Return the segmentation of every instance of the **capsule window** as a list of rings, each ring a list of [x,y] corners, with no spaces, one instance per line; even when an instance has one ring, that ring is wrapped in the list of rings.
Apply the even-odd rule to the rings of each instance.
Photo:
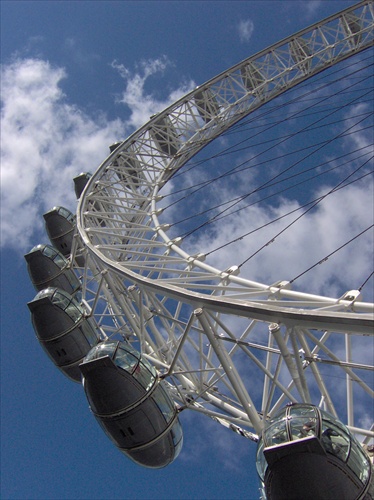
[[[141,385],[146,391],[149,391],[154,384],[155,382],[155,378],[142,362],[139,362],[132,374],[133,376]]]
[[[267,446],[271,446],[289,441],[287,430],[287,422],[286,417],[282,419],[276,419],[274,423],[269,426],[266,430],[264,434],[264,439]]]
[[[52,300],[53,304],[61,309],[66,312],[70,319],[76,323],[82,318],[83,312],[78,302],[73,298],[69,297],[62,293],[57,289],[53,295]]]
[[[116,365],[130,373],[132,373],[138,364],[139,361],[138,356],[136,356],[131,353],[127,350],[120,347],[116,350],[116,352],[114,358],[115,363]]]
[[[179,420],[177,420],[175,424],[174,424],[172,428],[172,432],[173,444],[176,446],[180,443],[183,437],[183,433],[182,428],[179,422]]]
[[[95,346],[97,344],[98,340],[98,335],[91,323],[87,322],[88,323],[83,322],[81,328],[87,341],[91,347]]]
[[[74,303],[70,302],[68,306],[65,310],[66,312],[72,320],[76,323],[82,318],[82,312]]]
[[[75,220],[75,218],[74,214],[67,209],[63,207],[59,207],[58,213],[60,214],[69,221],[72,222],[76,221]]]
[[[145,358],[143,357],[141,358],[141,362],[151,373],[155,378],[157,375],[157,374],[156,370],[153,365],[151,365],[149,361]]]
[[[48,246],[45,246],[42,250],[43,255],[44,255],[54,260],[57,255],[58,255],[56,251],[52,247]]]
[[[169,397],[166,392],[161,382],[154,394],[153,399],[162,413],[166,421],[166,422],[170,422],[176,413],[176,409],[170,397]]]
[[[263,481],[268,464],[266,460],[265,456],[263,452],[264,446],[264,441],[265,440],[261,439],[259,445],[258,444],[257,455],[256,464],[257,472],[262,481]]]
[[[349,452],[350,440],[349,436],[344,433],[340,428],[332,423],[333,422],[323,421],[322,426],[321,441],[322,445],[327,453],[333,454],[345,462],[347,458]]]
[[[104,342],[99,344],[92,349],[90,351],[87,356],[86,355],[85,361],[89,361],[97,359],[103,357],[108,356],[112,359],[114,349],[115,347],[114,346],[118,343],[104,343]]]
[[[348,461],[348,465],[350,468],[356,475],[365,485],[369,477],[370,469],[370,464],[367,458],[362,450],[360,445],[351,438],[352,440],[351,444],[351,448]]]
[[[68,306],[70,302],[70,298],[69,298],[58,290],[56,290],[53,295],[51,299],[54,305],[55,305],[64,311],[65,311]],[[45,295],[44,290],[37,296],[37,298],[41,297]]]
[[[290,407],[290,431],[292,439],[298,439],[306,437],[314,436],[318,436],[318,424],[317,415],[314,407],[297,406],[299,407]]]
[[[49,246],[45,246],[42,253],[46,256],[52,259],[55,264],[61,269],[65,266],[67,261],[66,260],[62,254],[61,254],[56,250]]]

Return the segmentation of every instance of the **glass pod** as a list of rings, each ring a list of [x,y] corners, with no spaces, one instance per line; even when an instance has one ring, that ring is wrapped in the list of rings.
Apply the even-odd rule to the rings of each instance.
[[[346,427],[339,420],[328,413],[310,404],[292,404],[283,409],[266,423],[257,451],[257,470],[265,489],[267,499],[318,498],[335,500],[371,499],[370,492],[372,471],[370,461],[362,447]]]
[[[56,287],[66,291],[72,294],[80,288],[80,283],[77,277],[74,273],[72,269],[68,268],[69,261],[57,250],[50,245],[36,245],[25,257],[30,278],[36,290],[42,290],[49,287]]]
[[[80,383],[81,377],[79,365],[93,346],[97,345],[100,340],[99,334],[93,319],[88,317],[76,298],[64,291],[56,288],[48,288],[39,292],[34,299],[28,304],[31,314],[33,326],[37,337],[41,345],[56,366],[69,378]]]
[[[64,207],[59,206],[53,208],[44,214],[43,215],[45,221],[46,231],[53,246],[58,250],[66,257],[70,256],[75,227],[75,218],[74,214]]]
[[[103,342],[90,351],[80,366],[83,376],[83,384],[91,410],[101,426],[108,436],[120,450],[135,462],[146,467],[155,468],[161,468],[171,463],[178,455],[182,446],[182,431],[177,414],[177,409],[168,392],[166,384],[159,379],[155,369],[146,359],[127,342]]]

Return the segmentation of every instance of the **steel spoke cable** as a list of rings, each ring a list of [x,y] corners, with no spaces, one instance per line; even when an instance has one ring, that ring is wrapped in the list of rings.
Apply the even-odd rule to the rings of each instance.
[[[251,195],[261,190],[269,185],[271,181],[279,177],[284,173],[314,154],[319,151],[324,147],[340,136],[343,137],[345,134],[342,133],[332,139],[323,142],[321,146],[316,150],[311,152],[300,160],[288,167],[283,171],[278,174],[268,181],[261,185],[257,188],[246,194],[239,197],[238,200],[233,203],[228,207],[219,213],[214,216],[213,219],[218,218],[221,214],[226,212],[231,208],[239,203]],[[358,124],[356,124],[349,128],[352,128]],[[201,227],[195,228],[200,229]]]
[[[234,169],[221,175],[222,176],[217,177],[211,181],[204,181],[174,192],[175,193],[183,192],[189,189],[198,188],[194,191],[171,203],[164,208],[164,210],[173,206],[199,191],[199,190],[217,180],[222,180],[223,178],[238,174],[265,164],[269,164],[276,160],[283,159],[287,157],[316,147],[325,145],[328,141],[327,140],[319,142],[276,156],[252,165],[245,166],[239,170],[238,167],[248,164],[248,160],[243,161],[242,163],[238,164],[234,171]],[[349,136],[372,128],[372,124],[342,135],[341,138]],[[308,169],[285,178],[284,180],[290,179],[295,175],[299,175],[309,170]],[[356,115],[360,116],[364,115],[364,120],[374,113],[366,114]],[[239,196],[233,199],[233,201],[242,198]],[[346,120],[342,120],[335,123],[339,123]],[[359,149],[364,149],[368,146],[362,146],[364,147]],[[271,186],[277,183],[272,184],[268,184]]]
[[[256,165],[246,165],[256,157],[253,157],[240,163],[233,169],[222,174],[221,175],[209,180],[200,182],[186,188],[182,188],[178,190],[174,190],[169,196],[188,191],[197,188],[191,192],[187,192],[187,194],[164,207],[164,210],[173,206],[191,196],[203,188],[216,181],[221,180],[226,177],[229,177],[260,166],[264,164],[270,163],[273,161],[286,158],[300,152],[311,149],[318,146],[326,144],[329,141],[325,140],[320,142],[305,146],[299,149],[295,149],[292,151],[287,152],[255,164]],[[364,116],[364,119],[368,118],[374,114],[373,112],[368,113],[363,113],[349,117],[350,119]],[[340,123],[346,120],[341,120],[322,125],[306,131],[307,133],[311,130],[316,130],[325,126]],[[349,133],[342,136],[343,137],[364,131],[365,130],[373,127],[370,125]],[[273,140],[269,140],[261,143],[255,144],[255,146],[268,143],[269,142],[273,142]],[[283,136],[291,139],[294,135]],[[245,168],[238,168],[243,166]]]
[[[187,233],[184,237],[186,237],[192,234],[203,227],[204,227],[213,220],[217,219],[220,216],[242,201],[266,186],[272,181],[278,178],[285,173],[293,168],[302,161],[323,149],[326,146],[330,144],[338,138],[342,137],[348,131],[357,126],[363,120],[362,118],[359,122],[352,125],[342,132],[338,134],[334,137],[325,142],[319,147],[315,150],[296,162],[292,164],[279,173],[275,175],[270,179],[256,188],[250,192],[244,195],[240,196],[239,200],[236,201],[214,216],[210,220],[203,223],[198,226]]]
[[[337,190],[337,187],[341,186],[343,183],[351,177],[359,170],[368,163],[369,160],[360,166],[353,172],[344,179],[338,183],[335,187],[330,190],[323,196],[319,200],[314,203],[306,210],[299,216],[290,223],[269,240],[240,264],[238,267],[241,267],[256,255],[267,246],[274,242],[277,238],[291,227],[303,217],[312,210],[328,196]]]
[[[258,188],[250,193],[249,194],[260,191],[266,188],[285,182],[285,181],[303,174],[311,170],[313,170],[347,156],[347,153],[338,157],[333,158],[321,163],[279,180],[275,182],[271,182]],[[293,154],[319,146],[323,147],[332,141],[327,140],[287,153],[269,159],[252,166],[248,166],[237,172],[243,172],[246,170],[266,164],[269,164],[273,161],[284,158]],[[232,199],[209,208],[199,213],[195,214],[171,224],[171,225],[175,225],[187,220],[208,212],[221,206],[222,207],[230,203],[240,201],[243,199],[243,194]],[[371,129],[372,125],[357,130],[341,134],[340,139],[367,129]],[[365,145],[355,150],[349,152],[349,156],[364,149],[367,149],[369,145]],[[181,198],[170,204],[165,207],[164,210],[179,202],[184,200],[186,198]],[[315,150],[294,164],[300,163],[316,152]],[[350,161],[361,158],[361,155],[356,158],[352,158]],[[335,169],[335,167],[330,168],[326,172]],[[370,153],[366,152],[363,156]],[[233,203],[234,206],[237,203]],[[317,151],[321,149],[320,147]]]
[[[289,281],[290,285],[292,283],[305,274],[319,265],[325,262],[332,256],[352,242],[359,238],[361,236],[374,227],[374,223],[368,227],[343,244],[323,258],[298,275],[294,278]]]
[[[328,117],[336,113],[339,110],[332,110],[330,113],[315,121],[311,124],[306,125],[303,129],[299,130],[293,134],[288,135],[282,138],[278,142],[274,144],[270,147],[262,151],[256,155],[238,165],[233,169],[229,172],[225,172],[218,176],[202,183],[193,191],[191,191],[184,196],[170,204],[167,208],[174,205],[180,201],[185,199],[204,187],[205,187],[216,181],[221,179],[228,175],[231,175],[237,171],[245,162],[252,161],[260,156],[265,153],[285,142],[289,139],[294,137],[306,131],[310,130],[310,127],[324,120]],[[338,109],[340,110],[349,106],[356,102],[358,98],[355,98]],[[183,192],[191,188],[191,185],[187,188],[183,189],[177,192]],[[288,170],[287,169],[284,171],[279,173],[276,177],[281,175]],[[175,190],[174,192],[169,195],[164,196],[171,196],[172,194],[176,194]],[[367,94],[371,92],[373,90],[369,90]],[[330,143],[326,140],[326,144]]]
[[[219,180],[229,175],[233,175],[237,172],[243,171],[247,168],[252,168],[255,166],[249,166],[244,169],[240,167],[251,161],[257,157],[253,157],[249,160],[247,160],[237,165],[235,168],[228,172],[226,172],[215,178],[207,181],[203,181],[187,188],[183,188],[177,191],[174,190],[171,194],[165,196],[171,196],[181,192],[189,191],[185,196],[178,199],[173,202],[165,207],[164,206],[164,210],[174,205],[180,201],[184,200],[188,196],[192,195],[198,190],[190,191],[196,187],[201,189],[207,185],[208,185],[216,180]],[[305,131],[315,130],[321,127],[338,123],[338,121],[335,121],[328,124],[321,125],[316,127],[313,127],[310,125],[304,128],[305,129],[298,132],[302,133]],[[255,144],[255,146],[272,142],[272,140],[268,140],[260,143]],[[287,139],[294,136],[293,134],[281,137],[284,139]],[[294,153],[292,152],[290,153],[286,153],[284,156]],[[355,115],[350,118],[356,117],[361,115]],[[254,146],[253,144],[247,147],[249,148]],[[367,113],[367,117],[371,114]],[[341,110],[341,107],[336,109]],[[314,146],[307,146],[310,148]],[[322,117],[321,121],[324,119]],[[357,102],[354,103],[357,105]],[[348,106],[349,104],[345,105]]]
[[[296,208],[291,210],[272,220],[252,230],[237,237],[232,240],[221,245],[210,251],[205,253],[206,257],[207,256],[232,244],[244,239],[246,237],[276,222],[287,217],[288,216],[299,211],[308,206],[316,202],[321,200],[324,196],[320,196]],[[373,174],[374,172],[373,170],[365,174],[364,174],[356,179],[352,180],[345,184],[333,190],[332,192],[336,192],[349,186]],[[248,208],[256,203],[254,203],[243,208]]]
[[[337,83],[337,82],[346,80],[347,76],[343,74],[343,76],[335,80],[326,83],[322,86],[316,89],[309,90],[308,92],[291,100],[266,110],[260,115],[256,117],[256,121],[263,116],[267,115],[274,111],[274,109],[278,110],[302,100],[305,96],[312,95],[330,85]],[[235,144],[216,154],[190,164],[190,169],[185,169],[181,172],[176,173],[174,177],[181,175],[183,175],[193,168],[200,165],[200,164],[210,160],[230,153],[231,149],[242,142],[241,140],[238,144]],[[367,76],[334,94],[330,94],[327,96],[323,96],[319,103],[323,102],[328,99],[335,97],[343,92],[346,93],[349,89],[371,77]],[[275,124],[279,124],[297,116],[301,112],[315,107],[315,103],[297,112],[289,117],[283,118]],[[242,121],[239,124],[235,125],[225,132],[221,137],[226,136],[232,129],[239,128],[242,126]],[[367,68],[366,66],[357,70],[349,75],[350,76]],[[256,137],[260,132],[251,137]],[[253,121],[253,117],[249,120]]]
[[[368,155],[370,152],[366,152],[356,157],[350,158],[345,162],[344,162],[334,167],[328,169],[307,179],[292,185],[284,189],[277,191],[266,197],[244,206],[229,214],[225,214],[217,220],[233,214],[248,207],[280,194],[286,191],[294,188],[299,185],[329,173],[344,166],[345,165]],[[302,171],[270,184],[262,189],[266,189],[282,183],[286,181],[304,174],[311,171],[319,168],[346,157],[347,155],[345,154],[340,156],[333,158],[309,168],[302,170]],[[215,210],[241,198],[241,196],[238,196],[223,203],[222,202],[197,213],[186,217],[176,222],[170,224],[171,227],[182,223],[197,217],[208,214],[210,211]],[[367,148],[367,146],[363,146],[353,151],[349,155]]]
[[[301,84],[291,90],[295,92],[302,90],[305,87],[309,89],[306,93],[289,100],[283,103],[275,105],[274,104],[266,110],[263,110],[260,115],[255,118],[257,122],[262,116],[266,116],[271,113],[291,104],[294,104],[302,99],[302,102],[306,102],[310,100],[314,100],[318,97],[311,97],[309,100],[307,97],[316,93],[330,85],[347,79],[347,75],[342,75],[342,76],[334,80],[329,81],[323,85],[319,87],[311,89],[310,88],[310,82]],[[350,79],[357,78],[362,78],[355,75],[374,66],[372,55],[371,55],[361,61],[361,62],[370,61],[366,66],[362,66],[348,75]],[[338,73],[358,64],[356,61],[350,65],[330,73],[323,73],[319,78],[315,77],[314,84],[331,77]],[[225,134],[230,134],[230,132],[242,127],[242,126],[254,121],[251,117],[247,117],[229,129]],[[344,90],[338,93],[341,97],[348,91]],[[353,91],[354,92],[361,90],[361,88]]]
[[[374,274],[374,270],[366,279],[358,289],[358,291],[361,291],[363,288]]]
[[[245,128],[240,132],[253,130],[261,127],[261,133],[268,129],[268,127],[274,125],[278,125],[285,121],[283,117],[281,120],[263,124],[254,125],[250,128]],[[312,116],[321,114],[322,110],[317,110],[310,112],[295,118],[294,120],[300,119],[304,119]],[[356,107],[362,104],[372,103],[372,98],[365,100],[358,100],[355,104]],[[333,109],[338,111],[341,110],[342,105],[340,103],[339,106],[332,106],[326,105],[326,109],[332,110]],[[316,130],[325,126],[334,124],[337,122],[329,122],[328,124],[324,124],[316,127],[311,128],[310,130]],[[360,90],[368,90],[373,92],[373,88],[373,87],[362,89]],[[251,145],[263,144],[262,143],[256,143]],[[270,140],[267,141],[270,142]],[[359,115],[354,115],[357,116]]]
[[[261,116],[249,119],[247,118],[235,125],[225,132],[225,136],[228,136],[240,133],[244,131],[248,131],[255,130],[259,128],[263,128],[282,123],[285,119],[283,114],[275,115],[269,113],[269,117],[262,118]],[[315,115],[320,113],[327,109],[331,110],[333,107],[329,104],[322,105],[321,102],[313,103],[318,97],[313,97],[308,99],[303,99],[302,103],[306,103],[312,101],[312,106],[309,105],[305,114],[294,117],[292,118],[295,120]],[[349,88],[341,90],[339,94],[331,95],[331,98],[341,97],[344,104],[346,94],[352,94],[369,90],[373,91],[373,85],[370,83],[368,87],[364,87],[356,89]],[[373,79],[370,75],[356,83],[361,83],[362,81]],[[369,98],[368,100],[358,101],[359,104],[363,104],[371,101]],[[295,104],[290,101],[286,103],[282,108],[293,104]],[[341,109],[341,104],[338,103],[337,108]],[[267,121],[266,118],[273,121]]]
[[[233,135],[236,134],[241,133],[244,131],[248,132],[249,131],[259,129],[259,128],[264,129],[270,126],[280,124],[285,120],[283,114],[278,116],[273,116],[269,117],[274,121],[267,121],[256,118],[254,123],[253,116],[251,122],[249,119],[247,123],[237,125],[237,129],[233,131]],[[316,105],[314,106],[314,110],[294,118],[296,119],[302,118],[306,118],[320,113],[327,109],[341,109],[341,102],[339,105],[333,106],[327,104],[323,106],[318,106],[318,110]],[[341,94],[342,98],[346,94],[352,94],[356,92],[369,90],[373,90],[372,84],[369,86],[354,90],[346,91],[348,92],[343,91]],[[365,99],[356,102],[358,104],[364,104],[371,103],[373,99]],[[231,128],[224,134],[227,136],[231,135]],[[314,101],[317,98],[313,98]],[[245,127],[246,124],[249,127]],[[244,127],[240,129],[240,127]]]
[[[300,182],[271,194],[265,197],[239,208],[233,212],[227,213],[218,218],[213,221],[208,221],[208,224],[214,223],[220,221],[225,218],[229,217],[238,213],[257,204],[259,204],[275,196],[277,196],[294,188],[318,177],[324,175],[324,173],[322,173]],[[365,174],[364,174],[357,179],[357,181],[373,173],[373,171],[371,171]],[[328,173],[335,169],[340,167],[334,167],[325,173]],[[302,206],[306,206],[312,202],[308,202],[307,204]],[[373,159],[373,155],[372,157],[369,159]]]
[[[300,101],[305,102],[302,100],[305,96],[312,95],[324,88],[337,83],[337,82],[346,80],[346,76],[344,75],[336,80],[329,82],[318,88],[309,90],[306,94],[297,97],[289,101],[285,102],[278,106],[279,109],[283,109],[283,108],[299,102]],[[323,96],[319,102],[320,103],[335,97],[343,92],[345,93],[353,87],[362,82],[372,77],[370,75],[362,78],[358,81],[353,83],[347,87],[334,94],[328,94],[327,96]],[[278,124],[282,123],[291,119],[297,118],[299,114],[315,107],[315,104],[312,103],[307,107],[294,113],[294,114],[288,117],[282,118]],[[232,148],[249,139],[245,139],[244,141],[241,141],[209,158],[207,160],[221,156],[227,154],[232,150]],[[229,135],[233,128],[232,127],[222,135]],[[241,121],[240,123],[233,126],[239,128],[243,125]],[[270,114],[273,110],[268,110],[263,114]],[[355,72],[353,74],[357,72],[361,71],[361,68]],[[257,136],[260,132],[251,137]],[[256,117],[256,121],[257,119],[260,117]],[[372,87],[369,88],[372,90]]]
[[[260,133],[262,133],[265,129],[267,130],[271,126],[275,125],[279,125],[288,119],[284,119],[284,115],[280,115],[280,117],[275,120],[273,116],[272,118],[274,121],[267,122],[267,121],[262,122],[256,118],[256,123],[253,122],[253,117],[247,124],[251,126],[246,127],[240,123],[243,128],[239,130],[239,124],[238,129],[233,132],[233,134],[237,134],[254,130],[261,128]],[[318,105],[313,105],[313,110],[302,115],[292,118],[293,120],[304,119],[316,115],[320,114],[324,111],[328,109],[329,110],[335,109],[340,110],[342,106],[342,103],[339,103],[339,105],[333,106],[326,104],[317,107],[320,109],[315,109]],[[351,88],[348,92],[343,91],[340,96],[343,97],[344,94],[353,94],[359,91],[369,91],[373,92],[373,87],[371,84],[369,87],[364,87],[359,89],[353,90]],[[369,99],[358,100],[355,105],[371,103],[373,98],[367,98]],[[224,134],[227,136],[231,135],[231,128]],[[259,134],[254,135],[249,137],[252,138]],[[312,99],[315,100],[316,98]]]

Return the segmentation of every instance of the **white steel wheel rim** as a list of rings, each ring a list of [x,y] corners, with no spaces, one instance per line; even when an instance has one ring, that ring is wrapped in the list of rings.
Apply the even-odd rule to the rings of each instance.
[[[159,190],[192,157],[207,144],[245,116],[284,92],[329,67],[373,45],[373,3],[366,1],[301,31],[245,60],[191,92],[156,116],[122,143],[102,164],[91,178],[80,199],[77,212],[77,227],[88,256],[84,282],[90,273],[100,276],[100,290],[106,287],[105,297],[111,304],[112,315],[125,317],[122,336],[138,339],[143,351],[163,375],[170,375],[173,396],[181,405],[244,428],[260,433],[264,414],[271,415],[290,400],[312,402],[304,367],[310,366],[323,403],[329,412],[338,415],[317,366],[318,352],[324,352],[332,362],[341,367],[347,379],[347,422],[351,430],[368,438],[374,433],[355,425],[352,380],[356,382],[369,398],[373,391],[348,362],[352,334],[373,335],[373,304],[357,301],[355,296],[337,299],[292,291],[284,281],[272,286],[240,278],[235,267],[223,270],[210,266],[201,255],[188,255],[179,241],[169,239],[166,227],[159,222]],[[263,376],[263,392],[261,405],[256,404],[233,361],[235,350],[250,348],[245,329],[239,336],[233,335],[226,317],[248,318],[252,324],[265,323],[269,332],[266,362],[257,365]],[[340,359],[326,347],[325,340],[333,333],[345,336],[346,359]],[[272,355],[281,357],[290,374],[289,388],[280,382],[276,368],[271,373]],[[185,348],[193,335],[209,347],[192,362]],[[232,404],[212,386],[224,379],[236,401]],[[205,120],[198,108],[197,101],[204,104]],[[316,353],[310,350],[305,338],[316,346]],[[299,348],[304,348],[304,360],[297,356]],[[322,331],[317,339],[311,330]],[[207,402],[219,411],[204,406]],[[228,343],[237,347],[227,350]]]

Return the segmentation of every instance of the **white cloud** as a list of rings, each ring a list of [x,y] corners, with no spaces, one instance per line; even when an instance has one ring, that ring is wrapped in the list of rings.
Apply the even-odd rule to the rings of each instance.
[[[306,1],[306,3],[305,0],[302,3],[302,7],[304,11],[306,14],[307,18],[310,18],[314,16],[317,12],[319,8],[322,3],[322,0],[314,0]]]
[[[363,182],[349,186],[328,196],[310,212],[305,215],[288,230],[242,267],[241,276],[264,283],[273,283],[278,280],[291,280],[358,234],[372,223],[373,205],[373,183],[367,179]],[[293,220],[300,216],[305,209],[296,212],[286,218],[267,226],[271,221],[301,206],[294,200],[281,199],[278,205],[266,207],[254,205],[230,217],[223,219],[213,226],[209,225],[185,242],[192,254],[198,252],[209,252],[259,227],[264,227],[239,241],[209,255],[209,263],[220,269],[225,269],[233,265],[238,265],[268,242]],[[371,266],[373,244],[372,233],[368,232],[330,257],[328,261],[305,274],[296,281],[294,286],[308,292],[334,296],[339,296],[349,289],[354,289],[360,286],[367,277]],[[220,199],[231,199],[236,195],[221,189],[219,195]],[[322,196],[330,190],[332,186],[321,186],[314,198]],[[370,295],[370,290],[364,290]]]
[[[70,60],[74,61],[77,64],[82,67],[89,68],[100,60],[100,56],[98,54],[86,51],[84,49],[79,42],[73,37],[69,37],[65,39],[63,45],[63,49],[68,53]]]
[[[163,99],[157,98],[154,94],[145,92],[145,84],[148,78],[159,72],[164,72],[171,63],[166,56],[153,60],[144,60],[139,63],[135,72],[114,61],[112,65],[119,73],[126,83],[126,87],[118,101],[130,108],[131,112],[129,120],[129,125],[134,128],[138,128],[148,121],[151,115],[161,111],[188,92],[197,86],[193,81],[183,83],[176,89],[172,91]]]
[[[140,63],[140,72],[134,73],[120,64],[112,64],[126,80],[126,88],[120,101],[130,107],[131,117],[126,123],[118,119],[110,121],[103,113],[98,112],[93,119],[76,105],[69,103],[61,88],[61,81],[68,76],[63,68],[55,67],[45,60],[29,58],[17,60],[1,68],[2,89],[1,126],[2,144],[1,163],[1,245],[16,248],[23,252],[33,243],[33,232],[43,226],[42,214],[56,205],[62,205],[74,211],[76,204],[72,178],[83,171],[94,171],[108,154],[110,144],[126,137],[133,128],[142,125],[152,113],[159,111],[188,90],[185,86],[172,90],[162,102],[144,91],[146,79],[157,72],[162,72],[170,63],[164,58]]]
[[[246,19],[248,20],[241,20],[239,23],[238,27],[238,31],[241,42],[248,42],[252,36],[252,35],[254,31],[254,24],[252,20],[250,19]]]
[[[74,209],[75,199],[72,178],[82,171],[93,170],[107,154],[109,145],[124,134],[124,127],[120,120],[110,121],[103,119],[96,122],[73,105],[68,103],[60,87],[61,80],[66,77],[65,69],[54,67],[48,62],[37,59],[20,59],[2,68],[2,107],[1,114],[2,126],[1,179],[2,201],[2,244],[24,249],[28,245],[35,226],[40,226],[42,213],[55,205],[61,204]]]

